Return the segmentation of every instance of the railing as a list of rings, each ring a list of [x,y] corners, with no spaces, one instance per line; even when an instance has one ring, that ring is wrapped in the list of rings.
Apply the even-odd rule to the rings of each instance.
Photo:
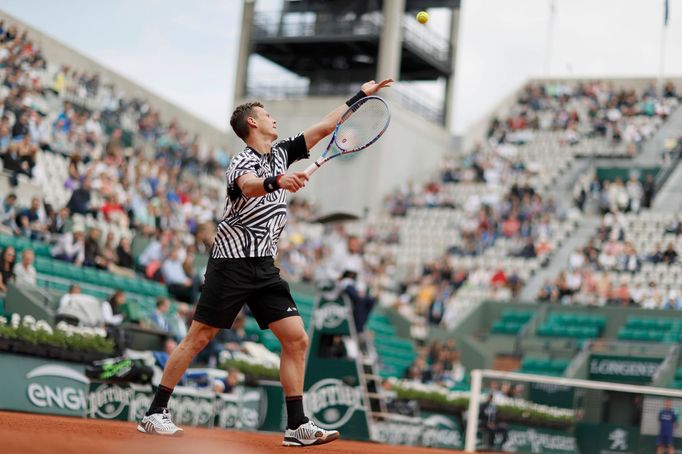
[[[319,84],[310,85],[306,82],[296,83],[297,82],[285,83],[262,84],[254,83],[247,86],[247,96],[267,100],[276,100],[304,98],[310,96],[347,96],[358,90],[358,83],[350,84]],[[444,112],[442,107],[437,105],[432,97],[412,87],[396,84],[391,90],[395,100],[401,105],[407,109],[432,122],[440,124],[444,124]]]
[[[383,17],[380,12],[369,13],[359,17],[323,15],[312,13],[297,13],[269,12],[257,12],[254,19],[254,27],[253,34],[254,38],[314,37],[352,36],[379,36],[383,25]],[[443,38],[416,22],[412,17],[403,16],[401,23],[403,40],[407,45],[444,63],[449,62],[451,57],[451,46],[447,39]]]
[[[350,19],[320,15],[313,13],[291,13],[285,14],[279,11],[259,12],[255,14],[253,36],[257,38],[298,37],[351,35],[360,36],[379,36],[382,23],[380,16],[370,14],[357,18]]]
[[[665,357],[665,358],[652,378],[652,384],[659,386],[667,386],[676,374],[676,368],[679,358],[679,345],[672,345],[669,349]]]

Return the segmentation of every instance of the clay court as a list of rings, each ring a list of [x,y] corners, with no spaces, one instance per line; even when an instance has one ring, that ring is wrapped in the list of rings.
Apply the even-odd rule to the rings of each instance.
[[[170,439],[137,433],[134,423],[73,418],[21,413],[0,412],[0,436],[3,454],[43,454],[96,452],[100,454],[117,453],[212,454],[236,453],[243,454],[258,454],[278,452],[290,452],[296,448],[281,447],[281,434],[250,433],[215,429],[186,428],[185,437]],[[334,454],[410,453],[419,454],[456,454],[456,451],[425,448],[403,447],[341,440],[330,444],[306,449],[306,452],[316,452]]]

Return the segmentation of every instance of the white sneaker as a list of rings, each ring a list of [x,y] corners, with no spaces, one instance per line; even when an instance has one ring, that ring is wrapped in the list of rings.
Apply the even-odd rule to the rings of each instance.
[[[326,430],[319,427],[313,422],[309,420],[308,422],[301,425],[295,429],[286,429],[283,442],[283,446],[297,446],[299,447],[325,444],[337,440],[340,436],[339,432],[335,430]]]
[[[143,433],[160,435],[165,436],[183,436],[183,430],[175,425],[172,421],[170,411],[165,407],[161,413],[155,413],[144,417],[137,427],[138,431]]]

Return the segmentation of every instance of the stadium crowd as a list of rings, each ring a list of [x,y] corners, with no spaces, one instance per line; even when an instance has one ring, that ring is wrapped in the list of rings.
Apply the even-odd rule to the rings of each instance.
[[[576,249],[570,256],[567,269],[561,272],[555,280],[546,282],[540,290],[538,296],[539,301],[601,305],[611,304],[656,309],[682,309],[682,298],[674,286],[662,286],[658,278],[652,278],[644,283],[634,281],[631,276],[640,274],[644,265],[664,265],[667,270],[674,270],[680,267],[679,254],[674,243],[653,242],[648,250],[638,250],[632,240],[624,231],[625,220],[623,213],[616,211],[604,215],[596,235],[584,246]],[[678,219],[665,226],[665,233],[677,236],[682,232]]]
[[[128,97],[112,85],[103,82],[99,76],[63,66],[55,67],[48,65],[40,49],[26,34],[2,22],[0,26],[0,72],[2,76],[0,130],[0,152],[3,168],[15,186],[21,181],[31,180],[37,184],[47,181],[44,174],[52,170],[39,165],[43,154],[52,154],[68,161],[67,171],[59,188],[46,188],[66,192],[69,200],[62,207],[47,203],[48,190],[44,199],[33,197],[29,206],[21,206],[15,193],[6,194],[0,208],[0,221],[4,232],[53,244],[52,254],[56,258],[79,266],[103,269],[122,276],[140,275],[165,282],[174,298],[191,303],[196,302],[200,274],[192,267],[195,254],[208,252],[212,243],[214,221],[220,214],[220,176],[228,162],[228,156],[219,149],[208,147],[174,121],[162,123],[157,112],[145,101]],[[149,243],[137,260],[133,255],[131,245],[135,235]],[[109,227],[104,235],[102,225]]]

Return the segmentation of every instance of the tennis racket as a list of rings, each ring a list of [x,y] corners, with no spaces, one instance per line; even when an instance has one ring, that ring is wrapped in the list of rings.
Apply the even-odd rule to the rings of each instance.
[[[367,96],[354,103],[342,116],[338,122],[327,147],[318,159],[305,170],[305,174],[309,177],[325,163],[339,156],[358,152],[368,147],[377,141],[385,132],[390,122],[390,111],[388,105],[382,98],[375,96]]]

